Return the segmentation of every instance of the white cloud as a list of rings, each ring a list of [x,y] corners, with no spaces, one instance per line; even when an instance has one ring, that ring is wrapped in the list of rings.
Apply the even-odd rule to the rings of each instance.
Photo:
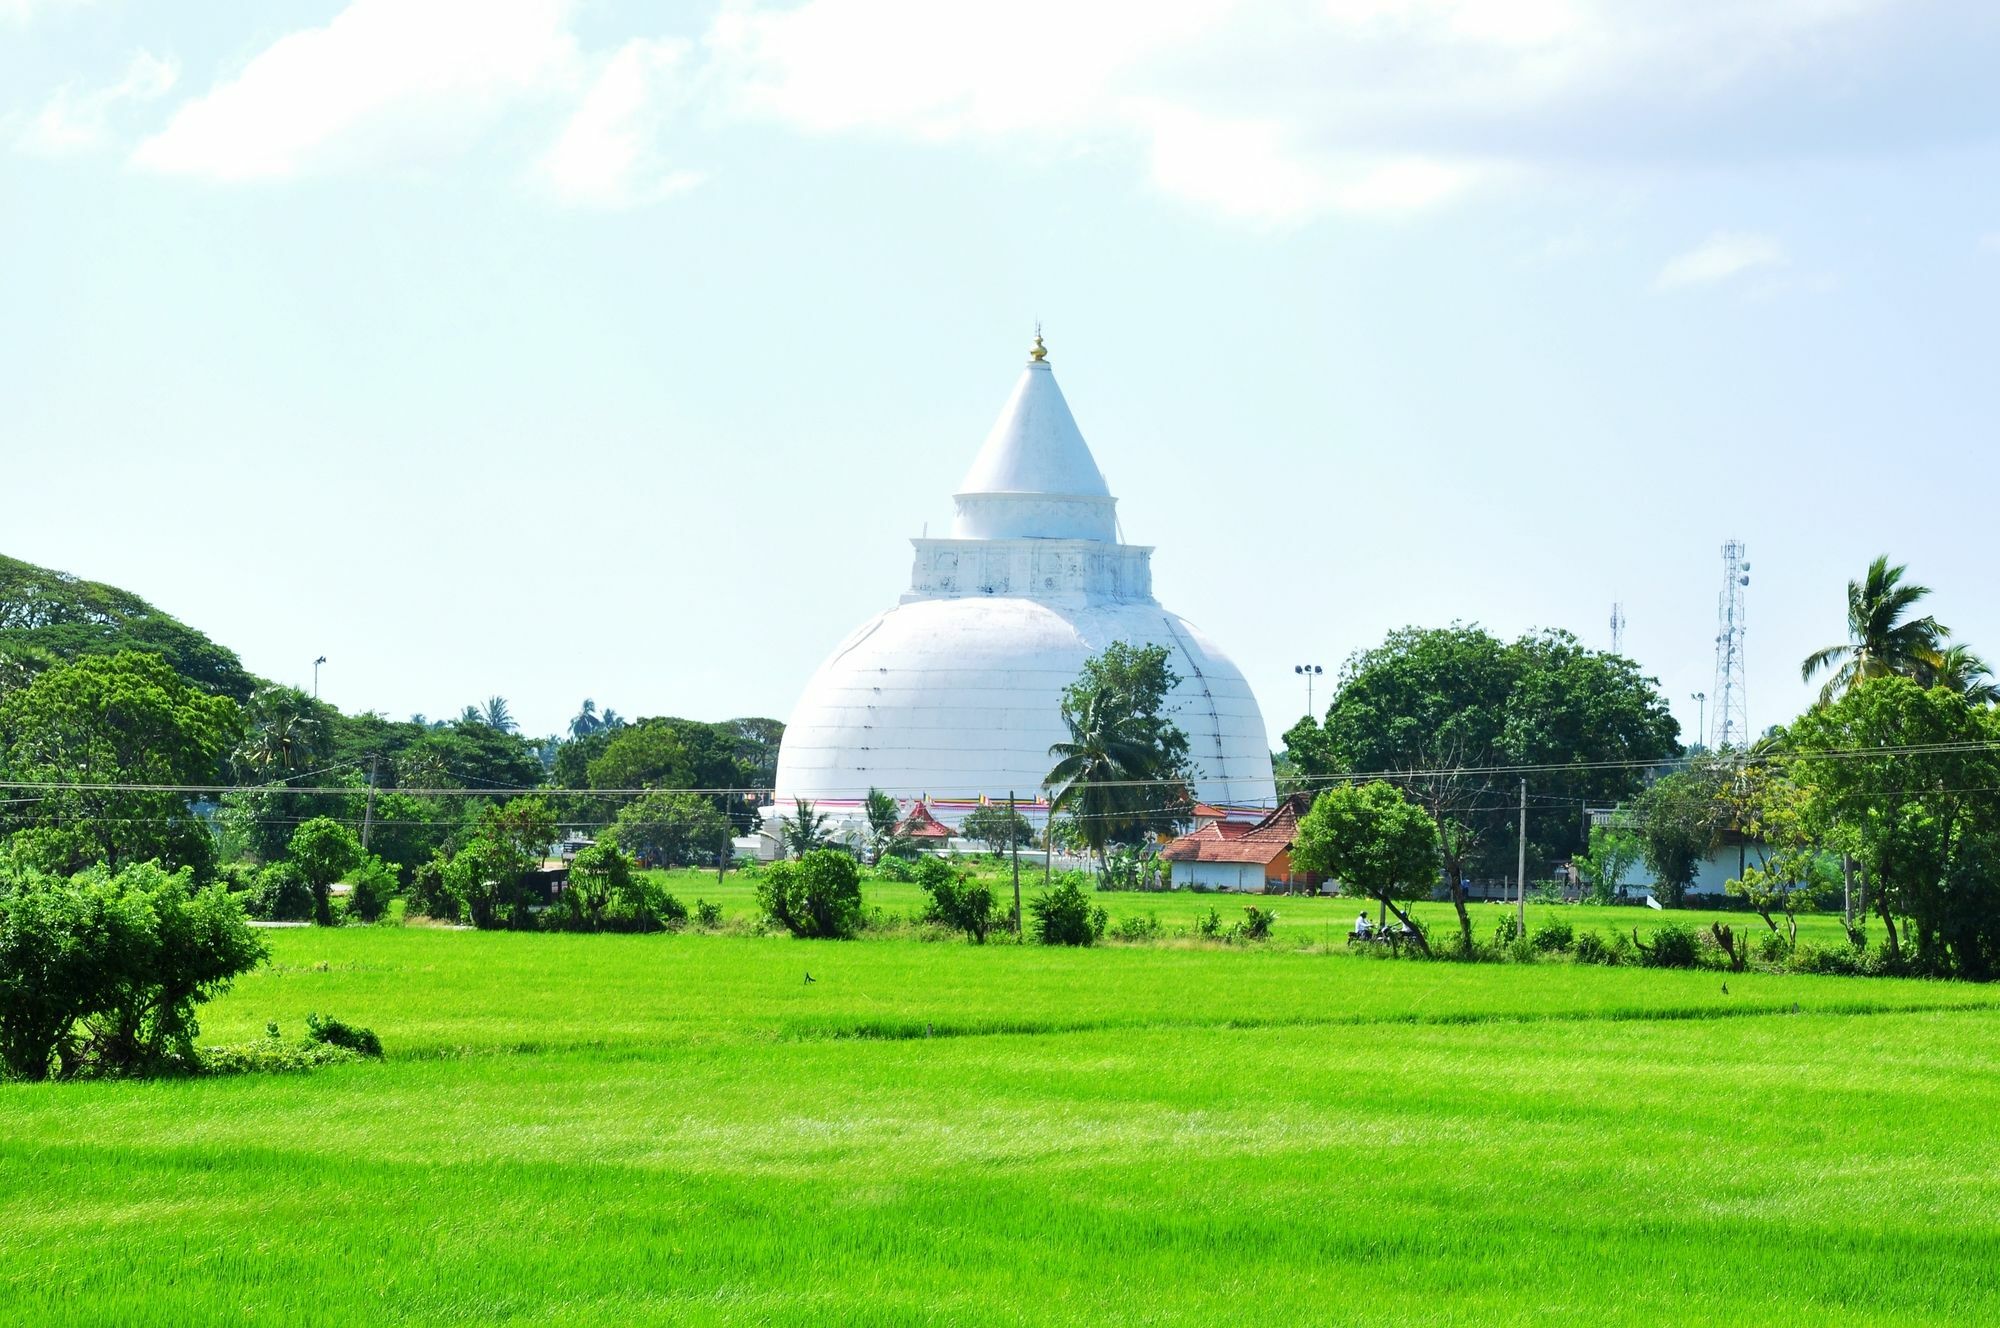
[[[1240,219],[1281,224],[1327,213],[1400,214],[1443,205],[1522,171],[1639,157],[1646,132],[1671,135],[1715,101],[1842,54],[1839,40],[1889,3],[1882,0],[1422,0],[1159,1],[1140,10],[1118,0],[1068,0],[1056,21],[1038,21],[1015,4],[938,4],[930,0],[728,0],[706,38],[716,95],[726,111],[819,133],[864,133],[932,142],[972,138],[1051,155],[1084,149],[1136,155],[1161,192]]]
[[[577,206],[616,208],[654,200],[699,183],[698,173],[668,170],[660,161],[659,146],[669,115],[686,101],[688,42],[636,39],[624,44],[604,66],[539,166],[540,175],[560,201]]]
[[[314,169],[419,156],[456,148],[521,100],[553,95],[575,80],[580,63],[568,24],[572,0],[354,0],[325,26],[291,33],[252,58],[235,76],[179,108],[166,127],[137,146],[132,161],[145,169],[226,180],[291,177]]]
[[[0,19],[24,25],[31,21],[38,13],[57,8],[72,7],[88,0],[0,0]]]
[[[173,62],[142,51],[134,56],[118,83],[85,91],[70,83],[56,90],[39,111],[30,116],[15,137],[15,146],[22,151],[43,156],[62,156],[93,150],[107,142],[110,116],[122,103],[150,101],[168,93],[177,81],[179,67]]]
[[[1655,288],[1661,290],[1720,282],[1750,271],[1783,264],[1787,258],[1782,247],[1774,238],[1751,233],[1718,232],[1695,248],[1668,261],[1656,277]]]

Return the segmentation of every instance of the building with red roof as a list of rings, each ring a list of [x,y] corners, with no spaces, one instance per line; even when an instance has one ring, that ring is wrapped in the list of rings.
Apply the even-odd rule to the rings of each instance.
[[[1298,820],[1311,805],[1311,794],[1300,793],[1284,798],[1276,808],[1255,821],[1200,818],[1195,829],[1167,845],[1160,856],[1172,864],[1175,886],[1249,892],[1290,892],[1301,889],[1316,890],[1322,877],[1292,870],[1291,853]]]

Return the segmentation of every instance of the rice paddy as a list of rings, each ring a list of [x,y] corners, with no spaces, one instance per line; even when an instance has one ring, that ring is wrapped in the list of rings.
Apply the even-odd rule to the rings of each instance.
[[[0,1084],[0,1323],[1046,1324],[1978,1323],[2000,1316],[2000,990],[1954,984],[1576,966],[1423,964],[1356,957],[1316,935],[1352,920],[1351,901],[1277,900],[1278,938],[1258,946],[1112,946],[1076,951],[896,938],[819,944],[745,935],[573,936],[385,928],[269,932],[273,961],[206,1011],[205,1041],[240,1042],[318,1011],[375,1028],[388,1059],[310,1074],[152,1083]],[[1166,923],[1241,899],[1106,895],[1113,912],[1154,909]],[[742,909],[746,898],[691,879],[675,889]],[[870,903],[903,910],[902,887],[870,885]],[[1625,908],[1604,927],[1646,920]]]

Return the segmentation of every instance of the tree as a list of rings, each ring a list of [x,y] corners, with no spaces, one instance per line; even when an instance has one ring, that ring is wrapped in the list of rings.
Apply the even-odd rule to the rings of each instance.
[[[331,886],[360,864],[364,854],[357,838],[347,827],[328,818],[321,817],[305,821],[291,836],[287,857],[303,874],[313,894],[315,924],[323,926],[332,925]]]
[[[1795,759],[1793,776],[1809,790],[1805,817],[1830,848],[1849,854],[1860,867],[1866,896],[1885,928],[1885,956],[1890,964],[1984,980],[2000,972],[2000,811],[1990,790],[2000,786],[2000,714],[1941,688],[1927,688],[1900,676],[1863,678],[1836,700],[1807,712],[1789,730]]]
[[[101,865],[69,878],[0,868],[0,1064],[14,1077],[32,1079],[83,1074],[145,1074],[195,1069],[196,1008],[265,958],[264,948],[249,928],[237,901],[218,885],[196,890],[189,871],[169,872],[152,863],[113,871]]]
[[[1667,907],[1679,907],[1703,860],[1718,845],[1724,826],[1723,781],[1730,773],[1726,757],[1698,757],[1689,768],[1663,776],[1641,793],[1633,806],[1646,861],[1655,878],[1656,894]]]
[[[728,853],[731,825],[709,800],[696,794],[654,793],[637,798],[620,811],[612,829],[619,847],[654,864],[670,866],[690,863],[698,853]]]
[[[1678,730],[1655,684],[1625,658],[1586,650],[1566,633],[1544,631],[1506,645],[1475,625],[1440,629],[1404,628],[1346,662],[1322,724],[1308,717],[1285,734],[1288,754],[1304,778],[1318,780],[1345,775],[1386,775],[1430,815],[1437,831],[1443,879],[1459,918],[1461,951],[1471,953],[1473,941],[1464,883],[1471,873],[1492,877],[1513,873],[1516,779],[1505,767],[1527,764],[1548,767],[1535,775],[1537,799],[1528,819],[1531,866],[1543,868],[1581,847],[1576,809],[1586,794],[1615,802],[1638,788],[1644,763],[1676,754]]]
[[[1917,619],[1908,616],[1931,591],[1927,586],[1904,582],[1907,565],[1889,565],[1886,554],[1873,559],[1861,580],[1847,582],[1847,642],[1816,650],[1801,663],[1801,679],[1808,682],[1821,671],[1830,671],[1819,700],[1824,705],[1868,679],[1890,676],[1920,678],[1938,665],[1942,643],[1950,632],[1929,615]]]
[[[1343,893],[1374,899],[1414,935],[1417,946],[1428,955],[1428,941],[1397,902],[1429,897],[1437,876],[1438,830],[1428,814],[1389,782],[1339,785],[1322,791],[1298,824],[1292,852],[1293,867],[1339,880]]]
[[[1644,860],[1644,844],[1639,836],[1622,825],[1592,825],[1589,832],[1587,851],[1572,858],[1580,881],[1587,886],[1591,903],[1611,904],[1630,867]]]
[[[1787,945],[1796,946],[1796,912],[1815,908],[1836,884],[1837,871],[1810,815],[1810,791],[1793,777],[1789,764],[1769,761],[1745,763],[1726,795],[1732,827],[1758,846],[1756,859],[1725,884],[1726,892],[1744,899],[1775,934],[1784,935]],[[1773,914],[1783,914],[1786,926],[1781,930]]]
[[[1028,902],[1028,911],[1034,920],[1030,928],[1039,943],[1045,945],[1088,946],[1103,938],[1108,920],[1106,910],[1101,906],[1093,904],[1079,883],[1080,873],[1066,872],[1051,888],[1035,893]]]
[[[1035,838],[1034,826],[1024,816],[1001,805],[989,805],[976,808],[964,817],[959,831],[965,839],[985,845],[990,852],[1005,853],[1018,846],[1031,845]]]
[[[260,782],[281,782],[329,762],[332,754],[332,737],[327,715],[333,710],[296,688],[268,685],[254,692],[244,709],[244,731],[232,758],[241,777]]]
[[[925,913],[928,919],[964,933],[974,944],[984,944],[993,924],[995,899],[991,887],[940,857],[927,855],[918,864],[916,870],[917,883],[931,897]]]
[[[603,927],[607,910],[613,903],[630,896],[633,876],[633,863],[615,846],[599,844],[579,851],[571,862],[567,882],[561,900],[565,908],[585,929],[597,930]]]
[[[794,803],[795,811],[793,816],[780,818],[781,835],[789,856],[801,859],[809,853],[823,849],[831,840],[826,828],[829,817],[816,811],[811,801],[799,800]]]
[[[832,849],[813,849],[794,859],[771,863],[758,883],[758,901],[767,918],[799,938],[848,939],[861,929],[862,911],[858,868],[851,856]]]
[[[483,724],[499,733],[512,734],[518,730],[518,725],[512,716],[507,700],[503,697],[496,695],[489,698],[482,708],[468,708],[466,720]]]
[[[538,868],[557,831],[554,815],[541,797],[520,797],[479,811],[471,838],[444,868],[444,891],[459,903],[463,916],[476,927],[525,926],[530,920],[527,877]]]
[[[870,827],[871,842],[879,855],[888,852],[890,843],[901,817],[897,802],[883,790],[871,786],[864,800],[864,811]]]
[[[580,739],[598,730],[602,725],[602,721],[598,715],[594,699],[587,698],[582,701],[578,714],[569,722],[568,731],[571,738]]]
[[[1942,687],[1976,705],[2000,705],[2000,682],[1996,682],[1986,661],[1964,644],[1954,644],[1940,651],[1935,662],[1920,679],[1929,685]]]
[[[1077,680],[1064,689],[1060,714],[1070,737],[1049,747],[1048,755],[1057,761],[1042,782],[1050,792],[1050,815],[1070,818],[1099,863],[1100,876],[1108,872],[1107,848],[1113,844],[1137,844],[1158,833],[1170,833],[1185,824],[1192,805],[1186,735],[1165,712],[1169,695],[1180,679],[1169,666],[1166,647],[1116,642],[1087,660]]]
[[[17,848],[54,874],[67,875],[100,860],[115,869],[135,861],[158,860],[171,867],[190,867],[203,879],[213,870],[216,849],[206,825],[192,809],[190,795],[170,788],[214,784],[240,730],[240,712],[233,700],[203,692],[183,679],[159,656],[128,651],[109,656],[91,655],[48,669],[0,702],[0,768],[12,781],[63,786],[39,790],[33,800],[0,808],[0,829],[12,833]],[[162,791],[132,785],[165,785]]]

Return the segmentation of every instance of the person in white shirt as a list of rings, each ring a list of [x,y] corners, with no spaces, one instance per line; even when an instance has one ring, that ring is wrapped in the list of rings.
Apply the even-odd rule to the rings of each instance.
[[[1354,935],[1358,937],[1369,937],[1373,931],[1373,925],[1369,917],[1364,911],[1358,915],[1355,925]]]

